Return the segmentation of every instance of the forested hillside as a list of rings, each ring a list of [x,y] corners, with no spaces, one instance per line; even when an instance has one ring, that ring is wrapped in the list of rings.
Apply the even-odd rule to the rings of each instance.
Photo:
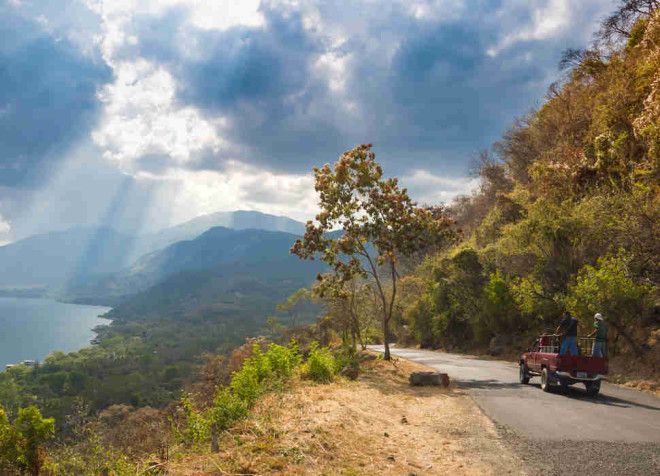
[[[54,352],[35,368],[17,366],[0,374],[0,405],[12,416],[25,405],[36,404],[48,417],[55,417],[58,431],[71,430],[71,417],[87,418],[110,405],[121,404],[162,408],[177,398],[205,360],[204,354],[222,355],[244,342],[246,337],[267,334],[268,317],[286,318],[290,313],[277,311],[277,305],[298,289],[309,286],[323,267],[322,263],[301,261],[287,253],[296,236],[289,233],[251,229],[238,231],[216,226],[193,240],[179,242],[144,257],[129,269],[99,281],[89,281],[87,288],[78,288],[77,297],[96,302],[116,298],[116,307],[106,316],[112,319],[111,325],[99,328],[95,345],[72,353]],[[313,322],[317,309],[309,304],[303,311],[297,310],[297,324]]]
[[[654,10],[654,2],[634,2],[640,10],[633,12],[623,8],[606,21],[593,48],[582,51],[570,50],[564,54],[562,79],[550,87],[543,107],[516,121],[500,141],[479,157],[478,172],[482,185],[474,195],[458,199],[449,209],[460,237],[456,245],[426,259],[416,272],[404,279],[399,324],[408,324],[413,337],[423,346],[458,348],[525,346],[533,333],[555,330],[561,311],[568,310],[580,319],[581,332],[590,332],[594,312],[605,314],[613,334],[613,352],[645,353],[655,345],[660,324],[658,311],[660,260],[660,199],[659,195],[660,125],[660,15],[644,13]]]
[[[262,282],[276,281],[276,277],[283,273],[299,278],[303,285],[321,269],[317,266],[301,263],[288,255],[288,248],[297,236],[284,232],[255,229],[236,230],[223,227],[213,227],[192,239],[180,241],[141,257],[124,270],[79,283],[68,290],[67,299],[71,301],[120,306],[129,301],[141,301],[148,304],[137,317],[142,316],[146,313],[172,315],[177,313],[169,310],[172,305],[180,309],[191,306],[184,294],[192,290],[191,283],[196,282],[195,288],[209,288],[211,278],[221,276],[227,280],[234,274],[252,275],[260,277]],[[198,307],[213,304],[213,288],[204,298],[198,293],[193,305]],[[189,274],[188,282],[175,276],[183,272]],[[159,290],[172,291],[168,296],[158,295]],[[114,312],[115,316],[122,313]]]

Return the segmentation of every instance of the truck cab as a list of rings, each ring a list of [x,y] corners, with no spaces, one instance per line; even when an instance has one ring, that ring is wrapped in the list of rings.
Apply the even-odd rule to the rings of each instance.
[[[531,378],[538,376],[541,378],[541,387],[543,391],[549,392],[557,385],[566,388],[577,383],[584,384],[589,395],[594,396],[599,393],[602,380],[606,377],[608,370],[608,357],[597,357],[591,355],[594,341],[592,338],[578,338],[578,355],[559,355],[561,337],[554,335],[542,335],[533,342],[528,351],[523,353],[519,360],[520,383],[528,384]]]

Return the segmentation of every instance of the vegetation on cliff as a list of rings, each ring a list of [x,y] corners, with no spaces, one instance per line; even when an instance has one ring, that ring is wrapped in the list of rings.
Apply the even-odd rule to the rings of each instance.
[[[562,310],[568,310],[579,318],[583,329],[589,328],[595,311],[604,314],[613,328],[612,351],[638,355],[652,350],[658,327],[660,228],[660,169],[660,17],[653,2],[639,2],[649,7],[635,16],[635,22],[626,19],[629,31],[612,32],[612,24],[621,25],[621,11],[606,22],[598,44],[589,50],[567,52],[562,65],[569,66],[562,81],[550,87],[545,105],[517,122],[492,149],[482,154],[478,166],[481,187],[473,196],[459,198],[449,209],[463,238],[456,245],[426,258],[423,264],[403,280],[399,332],[404,337],[407,324],[411,337],[422,345],[432,347],[468,348],[488,345],[493,338],[509,344],[525,335],[553,329]]]

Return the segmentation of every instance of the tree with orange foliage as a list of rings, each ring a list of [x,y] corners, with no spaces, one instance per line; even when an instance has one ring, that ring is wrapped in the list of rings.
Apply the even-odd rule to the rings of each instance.
[[[321,210],[314,221],[307,221],[305,236],[296,241],[291,251],[303,259],[319,258],[330,266],[331,272],[318,275],[317,291],[321,294],[334,292],[338,286],[343,286],[358,277],[372,281],[378,295],[385,350],[385,359],[390,360],[389,329],[397,295],[398,266],[399,258],[447,241],[451,235],[448,218],[436,209],[418,207],[409,197],[406,189],[399,188],[397,178],[384,178],[382,167],[377,163],[371,144],[364,144],[344,153],[332,168],[329,164],[314,169],[316,191],[319,195],[319,206]]]

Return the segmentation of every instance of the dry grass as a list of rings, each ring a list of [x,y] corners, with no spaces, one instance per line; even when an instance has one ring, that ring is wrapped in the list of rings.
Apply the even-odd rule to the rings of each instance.
[[[378,360],[370,360],[363,363],[363,372],[358,380],[353,382],[344,380],[326,385],[313,385],[306,382],[295,382],[288,391],[267,396],[256,407],[253,416],[222,436],[220,453],[180,457],[168,467],[171,474],[200,475],[261,474],[314,475],[358,475],[519,474],[523,473],[521,462],[504,447],[491,423],[468,396],[455,387],[447,389],[410,387],[407,381],[410,371],[428,369],[420,365],[401,360],[391,363]]]

